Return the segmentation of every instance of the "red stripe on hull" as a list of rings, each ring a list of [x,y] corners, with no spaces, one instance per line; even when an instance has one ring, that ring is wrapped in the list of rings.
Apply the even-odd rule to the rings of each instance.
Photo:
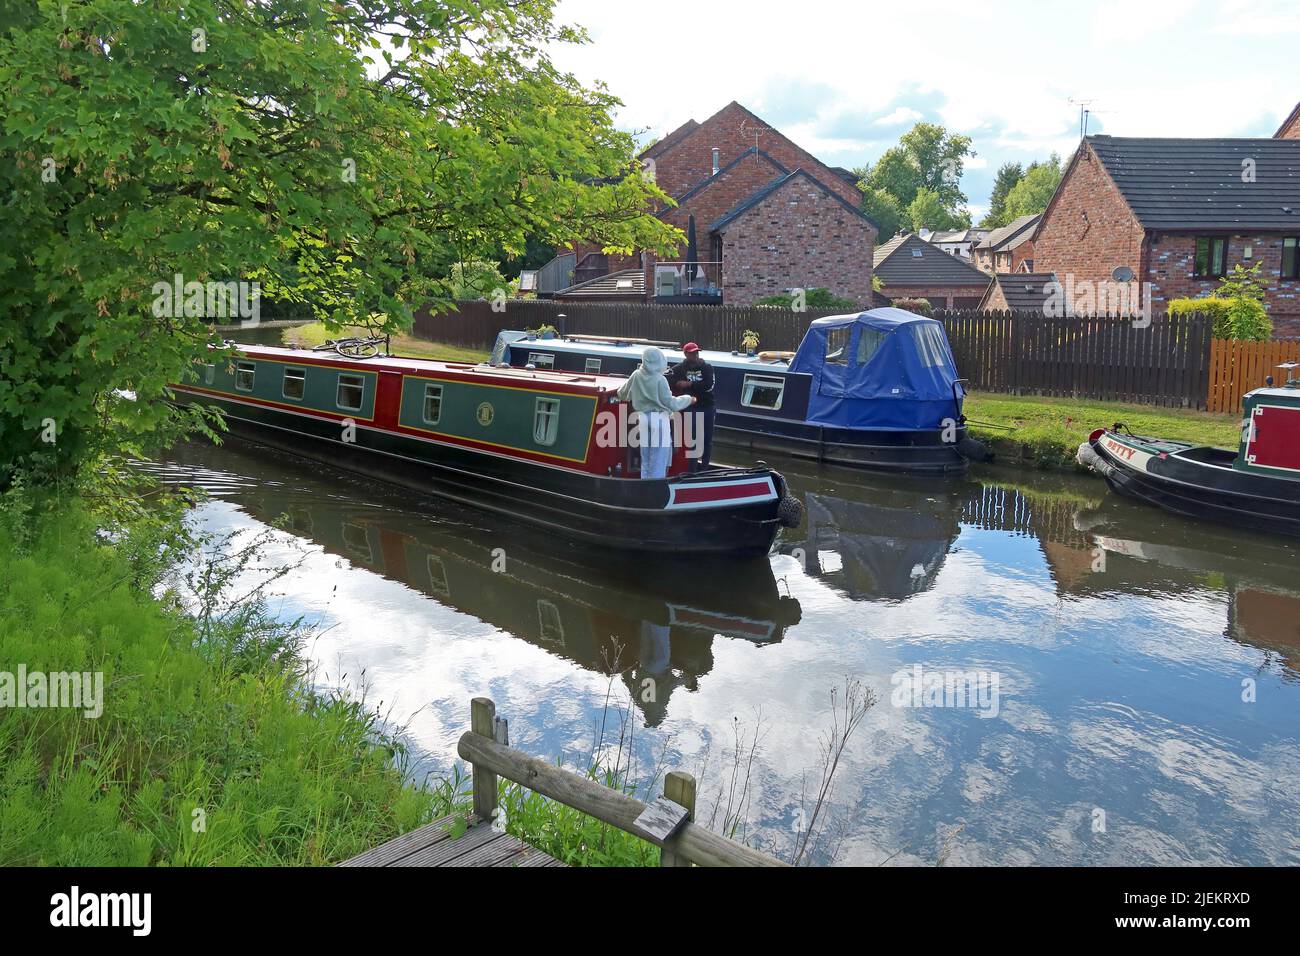
[[[761,495],[770,495],[771,491],[770,485],[765,481],[758,481],[697,488],[679,487],[674,488],[674,503],[687,504],[755,497]]]

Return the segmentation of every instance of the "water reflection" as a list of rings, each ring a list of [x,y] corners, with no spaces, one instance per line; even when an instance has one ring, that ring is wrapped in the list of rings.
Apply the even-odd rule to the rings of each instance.
[[[298,462],[276,452],[233,443],[219,452],[199,445],[177,446],[163,472],[168,481],[198,485],[222,496],[236,489],[239,506],[254,518],[311,540],[326,552],[422,593],[440,604],[489,623],[556,656],[601,673],[617,673],[631,691],[648,727],[661,723],[677,687],[693,691],[714,666],[713,645],[716,640],[742,640],[758,646],[778,642],[800,617],[799,601],[781,592],[767,559],[675,561],[644,557],[626,558],[548,539],[528,529],[503,529],[499,519],[456,511],[453,519],[437,501],[411,501],[409,495],[384,488],[368,488],[363,501],[339,495],[337,485],[303,479],[291,484],[278,480]],[[238,474],[239,479],[222,478],[222,471]]]

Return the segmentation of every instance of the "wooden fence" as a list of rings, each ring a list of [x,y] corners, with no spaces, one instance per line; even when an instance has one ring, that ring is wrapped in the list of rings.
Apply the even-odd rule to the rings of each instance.
[[[1205,316],[1157,316],[1145,324],[1122,318],[1047,317],[1039,313],[984,313],[964,311],[935,313],[945,325],[959,371],[973,390],[1122,401],[1205,409],[1210,391],[1212,321]],[[502,311],[493,311],[491,301],[460,302],[455,311],[437,315],[417,313],[414,331],[419,336],[470,348],[489,349],[501,329],[520,330],[550,323],[565,332],[699,343],[706,348],[730,351],[738,348],[745,329],[757,332],[762,350],[794,350],[813,319],[844,310],[814,310],[798,313],[776,308],[639,304],[561,303],[545,300],[507,300]]]
[[[1277,370],[1281,362],[1300,361],[1300,341],[1284,341],[1248,342],[1214,339],[1210,351],[1210,368],[1207,409],[1213,412],[1238,412],[1241,406],[1241,398],[1247,391],[1266,385],[1266,378],[1271,375],[1277,384],[1285,383],[1288,377],[1285,370]]]

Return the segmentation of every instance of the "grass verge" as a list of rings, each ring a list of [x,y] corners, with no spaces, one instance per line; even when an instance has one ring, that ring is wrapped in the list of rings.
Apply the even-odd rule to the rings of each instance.
[[[1078,447],[1094,429],[1124,422],[1134,433],[1233,448],[1239,443],[1239,416],[1141,405],[1047,397],[1017,396],[972,392],[965,401],[965,413],[971,421],[970,433],[988,445],[1001,462],[1030,464],[1040,468],[1070,470],[1077,468],[1074,457]],[[985,423],[1003,427],[985,427]]]
[[[478,363],[490,358],[490,351],[466,348],[422,339],[406,334],[396,334],[391,337],[390,346],[393,355],[456,362]],[[282,340],[287,347],[310,348],[323,344],[326,340],[354,336],[364,337],[369,334],[365,329],[351,328],[338,332],[329,332],[319,321],[284,329]]]

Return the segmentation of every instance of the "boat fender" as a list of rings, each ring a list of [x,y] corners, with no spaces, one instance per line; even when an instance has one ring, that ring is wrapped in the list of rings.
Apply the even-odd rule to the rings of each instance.
[[[793,528],[798,526],[802,518],[803,507],[800,500],[790,495],[785,495],[777,505],[777,516],[780,524],[784,527]]]
[[[1086,441],[1079,446],[1075,459],[1082,465],[1108,477],[1113,472],[1113,466],[1103,460],[1098,454],[1094,448],[1091,441]]]
[[[965,437],[956,443],[956,451],[963,457],[974,462],[985,462],[991,460],[992,456],[985,445],[976,439]]]

